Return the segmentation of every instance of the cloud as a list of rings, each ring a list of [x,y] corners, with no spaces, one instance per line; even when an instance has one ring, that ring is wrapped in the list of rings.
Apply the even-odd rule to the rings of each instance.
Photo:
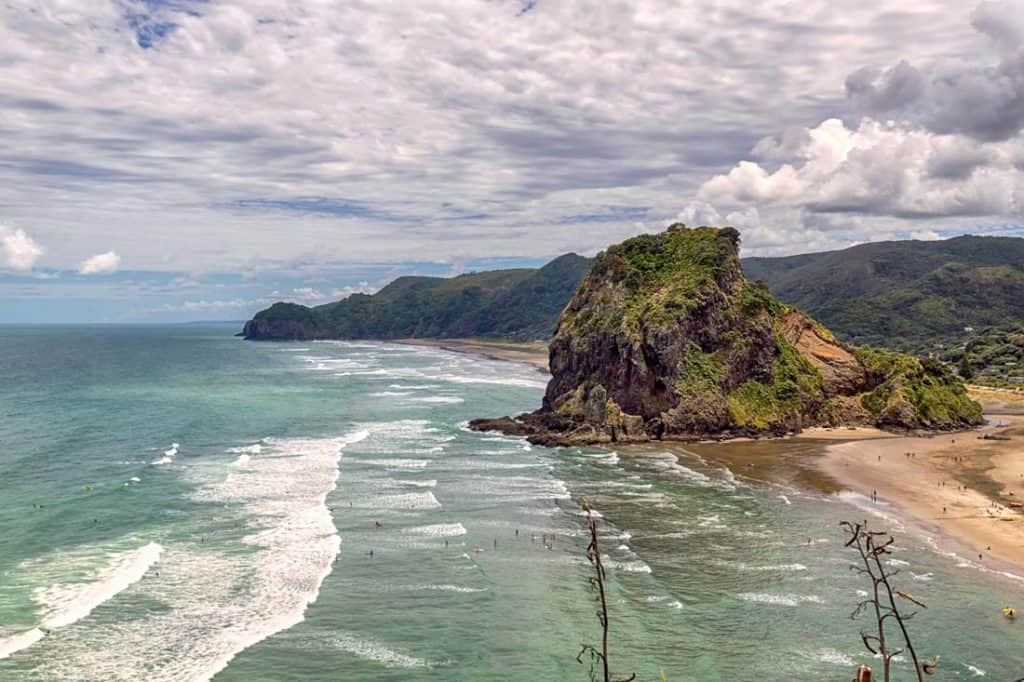
[[[290,276],[297,270],[322,271],[331,263],[390,264],[389,277],[405,273],[403,264],[509,257],[542,260],[571,250],[590,253],[642,230],[657,230],[693,205],[694,215],[743,225],[745,250],[777,253],[829,247],[931,229],[940,234],[1018,223],[1012,168],[1024,168],[1018,125],[1021,18],[1018,2],[985,3],[973,11],[954,0],[908,0],[897,7],[858,0],[808,0],[802,3],[750,3],[743,0],[607,0],[597,3],[462,0],[440,3],[303,0],[275,4],[260,0],[39,0],[35,12],[0,2],[0,136],[0,221],[17,225],[47,245],[46,264],[57,271],[73,270],[102,243],[139,271],[186,273],[203,283],[188,298],[198,302],[254,300],[267,291],[308,287],[333,299],[333,290],[363,279],[383,284],[371,271],[330,282]],[[211,288],[204,274],[261,272],[263,288],[229,293]],[[106,278],[66,278],[81,286],[100,286]]]
[[[845,78],[846,102],[835,107],[835,115],[804,126],[787,126],[755,143],[744,159],[703,181],[679,216],[727,221],[739,211],[748,217],[745,242],[766,253],[807,250],[813,245],[831,248],[874,239],[905,238],[937,238],[970,231],[1020,232],[1024,217],[1024,17],[1019,1],[980,4],[971,15],[970,28],[984,38],[985,50],[976,54],[958,52],[956,59],[941,54],[923,64],[901,57],[891,67],[864,66]]]
[[[904,60],[886,69],[864,67],[851,74],[846,81],[846,95],[859,113],[877,117],[890,117],[920,125],[939,134],[962,134],[984,141],[998,141],[1017,137],[1024,125],[1024,8],[1019,1],[1006,2],[982,2],[971,15],[971,25],[989,40],[1000,57],[992,63],[957,60],[948,60],[919,69]]]
[[[0,224],[0,268],[7,268],[18,271],[30,270],[43,253],[43,248],[30,237],[21,229],[13,229]]]
[[[933,63],[943,49],[972,57],[976,35],[951,0],[914,0],[897,11],[852,0],[811,0],[796,7],[728,0],[611,0],[586,6],[577,3],[463,0],[448,3],[195,0],[142,1],[43,0],[37,13],[0,7],[0,105],[5,156],[0,163],[0,202],[6,218],[47,237],[54,268],[73,268],[99,239],[106,240],[136,269],[232,271],[314,259],[392,261],[494,256],[548,257],[567,250],[593,250],[634,233],[639,221],[653,229],[680,211],[680,195],[693,193],[708,175],[733,165],[760,139],[778,129],[798,130],[847,106],[838,88],[852,64]]]
[[[79,273],[84,275],[105,274],[116,272],[120,264],[120,257],[115,251],[109,251],[89,257],[81,262],[78,269]]]
[[[855,130],[835,118],[807,130],[807,142],[795,152],[794,160],[771,171],[755,162],[743,161],[726,174],[715,176],[703,184],[698,194],[702,199],[727,205],[753,203],[799,206],[817,213],[853,213],[911,218],[929,218],[959,216],[1020,216],[1024,201],[1024,177],[1015,162],[1016,145],[1012,142],[981,145],[960,138],[863,119]]]

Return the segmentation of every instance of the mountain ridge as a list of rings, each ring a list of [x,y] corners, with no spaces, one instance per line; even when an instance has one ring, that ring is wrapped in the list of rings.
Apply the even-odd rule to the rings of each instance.
[[[895,241],[866,243],[840,250],[776,257],[748,257],[740,260],[747,279],[765,281],[774,296],[820,320],[842,340],[913,351],[930,351],[933,344],[958,345],[966,342],[964,327],[1012,327],[1024,317],[1024,238],[968,235],[940,241]],[[576,254],[565,254],[539,269],[500,270],[446,278],[414,276],[399,277],[374,295],[355,294],[344,300],[311,308],[282,302],[256,314],[245,326],[242,335],[255,340],[338,338],[451,338],[473,336],[527,340],[551,338],[557,317],[592,261]]]

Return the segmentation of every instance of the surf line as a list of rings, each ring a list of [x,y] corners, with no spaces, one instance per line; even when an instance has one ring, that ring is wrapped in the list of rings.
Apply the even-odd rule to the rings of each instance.
[[[6,658],[37,643],[53,630],[70,625],[86,617],[96,608],[142,579],[151,566],[159,561],[163,548],[159,543],[152,542],[135,550],[117,555],[107,566],[94,572],[92,582],[75,585],[54,585],[49,588],[41,588],[36,592],[43,603],[51,608],[40,624],[34,628],[0,639],[0,659]]]

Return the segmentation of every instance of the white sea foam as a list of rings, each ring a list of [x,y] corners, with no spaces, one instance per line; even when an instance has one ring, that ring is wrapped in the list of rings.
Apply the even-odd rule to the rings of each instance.
[[[890,529],[897,530],[903,530],[905,527],[900,517],[885,502],[873,502],[870,497],[857,493],[849,491],[840,491],[837,496],[841,501],[854,505],[860,509],[884,520],[889,524]]]
[[[252,455],[261,453],[263,448],[263,444],[257,443],[250,445],[227,448],[226,452],[233,454],[247,454]]]
[[[543,389],[547,387],[547,382],[543,380],[535,380],[522,378],[506,377],[497,377],[491,378],[476,376],[443,375],[430,378],[453,383],[474,384],[491,384],[529,388],[538,388]]]
[[[0,637],[0,659],[7,658],[16,652],[30,647],[44,637],[45,633],[40,628],[32,628],[32,629],[4,637]]]
[[[403,529],[403,533],[432,537],[454,537],[468,534],[466,528],[460,523],[441,523],[414,527]]]
[[[205,537],[205,544],[181,542],[168,546],[160,557],[159,576],[150,576],[137,587],[167,608],[146,613],[146,617],[121,620],[90,630],[88,637],[63,637],[60,656],[43,662],[39,671],[44,679],[81,680],[139,680],[154,682],[210,680],[241,651],[302,621],[308,605],[315,601],[338,553],[341,543],[325,500],[336,485],[342,448],[369,435],[361,430],[338,439],[267,439],[264,455],[252,459],[249,466],[232,470],[224,481],[204,484],[192,495],[198,501],[219,506],[251,529],[241,540],[249,549],[242,552],[234,541]],[[234,549],[224,553],[223,542],[232,542]]]
[[[425,396],[421,397],[415,397],[410,399],[410,401],[415,402],[438,404],[456,404],[464,402],[464,398],[456,396]]]
[[[178,454],[179,444],[175,442],[171,444],[170,448],[164,451],[159,459],[153,461],[152,464],[157,465],[162,465],[171,463],[176,455]]]
[[[815,652],[812,657],[816,660],[820,662],[832,664],[849,668],[856,665],[856,661],[849,655],[834,649],[826,649]]]
[[[251,459],[251,456],[247,454],[241,454],[233,463],[233,465],[238,466],[243,466],[249,463]]]
[[[474,588],[448,584],[440,584],[436,585],[429,585],[417,586],[416,589],[431,591],[437,591],[457,593],[477,593],[486,592],[486,588]]]
[[[359,506],[375,508],[406,510],[415,510],[436,509],[442,507],[431,491],[390,495],[380,495],[364,502]]]
[[[734,562],[715,560],[711,560],[712,564],[749,572],[799,572],[808,571],[807,566],[799,563],[759,565],[752,565],[741,562]]]
[[[714,480],[705,474],[681,464],[677,455],[670,453],[655,453],[644,458],[657,470],[679,476],[700,487],[712,487],[728,491],[735,490],[736,486],[733,482],[725,480]]]
[[[984,670],[970,664],[965,664],[965,666],[974,676],[978,677],[982,676],[986,676],[988,674]]]
[[[340,633],[329,641],[333,647],[364,659],[373,661],[381,664],[388,668],[428,668],[434,665],[426,660],[405,654],[373,641],[361,638],[345,633]]]
[[[393,482],[397,485],[424,488],[435,488],[437,484],[437,479],[419,480],[411,480],[397,479]]]
[[[642,560],[622,561],[609,560],[604,563],[609,567],[628,573],[652,573],[651,567]]]
[[[158,561],[163,548],[158,543],[150,543],[138,549],[112,555],[108,564],[92,573],[85,582],[69,584],[59,584],[44,588],[36,588],[32,598],[41,606],[43,613],[42,627],[48,630],[67,626],[86,617],[96,608],[140,580],[154,563]]]
[[[404,397],[412,395],[412,393],[408,391],[383,391],[379,392],[376,392],[368,394],[373,397]]]
[[[815,595],[780,594],[758,593],[742,593],[737,595],[742,600],[756,603],[787,606],[797,606],[803,603],[809,603],[822,604],[825,602],[821,598]]]
[[[367,465],[396,469],[407,469],[411,470],[424,468],[429,464],[429,460],[403,458],[385,459],[357,459],[353,458],[351,461]]]

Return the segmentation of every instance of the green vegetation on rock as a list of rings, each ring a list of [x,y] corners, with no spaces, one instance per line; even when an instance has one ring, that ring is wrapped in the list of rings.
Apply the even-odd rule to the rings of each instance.
[[[575,443],[792,432],[814,424],[869,423],[893,429],[952,429],[979,423],[981,408],[967,397],[963,385],[939,363],[887,351],[855,349],[842,343],[821,324],[774,299],[764,285],[744,279],[738,256],[739,234],[734,228],[672,226],[662,234],[637,236],[600,253],[563,312],[551,346],[551,378],[541,411],[521,416],[513,428],[526,431],[541,443]],[[495,428],[509,427],[507,418]]]

